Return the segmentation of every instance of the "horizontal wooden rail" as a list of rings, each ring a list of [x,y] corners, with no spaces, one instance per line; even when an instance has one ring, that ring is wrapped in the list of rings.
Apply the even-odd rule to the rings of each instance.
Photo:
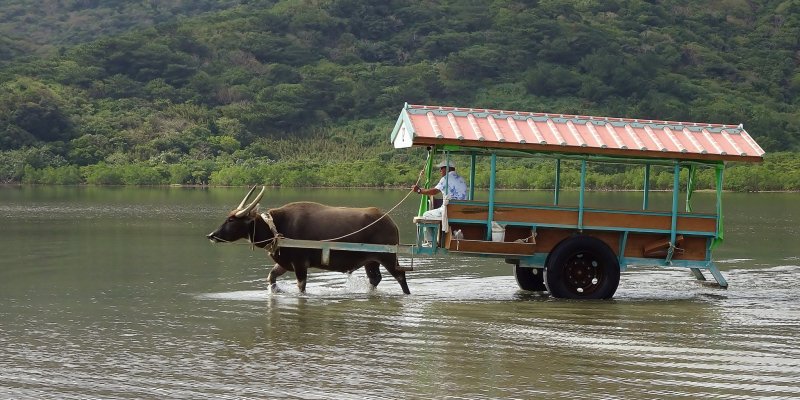
[[[452,252],[471,253],[493,255],[533,255],[536,251],[536,243],[514,242],[501,242],[474,240],[454,240],[447,242],[447,249]]]
[[[669,213],[625,210],[608,210],[586,209],[583,215],[583,229],[613,229],[631,231],[662,231],[669,232],[671,228],[671,217]],[[550,206],[534,206],[496,203],[492,220],[507,223],[516,223],[543,226],[578,226],[579,210],[572,208],[562,208]],[[490,219],[488,213],[488,205],[473,202],[461,203],[453,201],[447,205],[447,211],[448,219],[462,221],[472,221],[485,224]],[[703,234],[713,236],[716,231],[716,216],[705,214],[679,214],[677,224],[677,231],[685,233]]]

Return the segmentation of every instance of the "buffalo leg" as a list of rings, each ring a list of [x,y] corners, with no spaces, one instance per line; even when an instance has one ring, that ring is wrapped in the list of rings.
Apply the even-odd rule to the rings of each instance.
[[[277,292],[277,288],[276,279],[280,276],[287,272],[287,269],[276,263],[270,271],[267,277],[269,287],[272,292]]]
[[[411,294],[407,284],[405,275],[405,271],[397,269],[397,267],[399,264],[396,254],[387,254],[382,260],[381,264],[384,265],[385,269],[395,278],[400,285],[402,289],[405,294]]]
[[[304,293],[306,288],[307,278],[308,274],[308,270],[306,265],[294,265],[294,271],[296,276],[298,289],[302,293]]]
[[[372,261],[364,265],[365,271],[373,290],[376,289],[382,278],[381,274],[379,269],[380,263]]]

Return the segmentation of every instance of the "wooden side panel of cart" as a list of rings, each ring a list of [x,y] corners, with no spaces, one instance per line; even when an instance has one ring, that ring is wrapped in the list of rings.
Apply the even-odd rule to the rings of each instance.
[[[467,245],[447,234],[439,244],[450,251],[463,252],[528,256],[537,253],[548,253],[563,240],[579,232],[602,240],[622,258],[644,258],[663,259],[667,254],[670,240],[672,219],[670,213],[641,211],[584,209],[581,222],[578,209],[563,207],[495,203],[494,214],[490,219],[488,204],[474,201],[454,201],[447,205],[447,214],[451,232],[460,230]],[[678,213],[677,220],[676,252],[671,259],[703,261],[708,259],[708,246],[716,234],[717,222],[715,215],[695,213]],[[487,233],[490,225],[488,221],[494,221],[506,226],[504,244],[490,241]],[[508,246],[516,241],[516,246]]]

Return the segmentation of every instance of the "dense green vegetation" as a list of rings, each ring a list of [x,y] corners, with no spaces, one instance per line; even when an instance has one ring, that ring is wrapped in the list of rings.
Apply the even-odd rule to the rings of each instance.
[[[136,2],[121,0],[4,0],[0,16],[0,63],[31,52],[41,56],[55,55],[74,45],[91,41],[101,37],[175,21],[182,18],[225,9],[238,5],[243,2],[236,0],[180,0],[162,1],[152,0]]]
[[[183,184],[193,182],[238,186],[256,183],[274,186],[301,187],[360,187],[408,186],[420,178],[420,171],[409,163],[394,162],[386,163],[371,159],[360,161],[317,161],[257,162],[220,166],[211,161],[165,165],[148,163],[116,165],[104,163],[81,167],[70,165],[36,168],[26,165],[20,173],[20,178],[23,183],[56,184],[145,185]],[[795,153],[778,153],[768,157],[762,165],[731,165],[726,173],[724,186],[725,190],[744,191],[783,191],[800,189],[800,160]],[[555,182],[554,161],[550,161],[500,162],[498,170],[497,187],[504,189],[553,189]],[[639,190],[643,189],[644,167],[590,164],[591,172],[587,176],[587,188],[594,190]],[[651,172],[650,189],[667,191],[673,187],[673,172],[671,168],[655,167]],[[559,187],[578,189],[580,176],[579,164],[575,162],[563,162]],[[702,168],[696,174],[695,189],[716,189],[713,169]],[[476,167],[475,183],[479,187],[489,187],[489,168],[485,163]],[[681,170],[681,186],[686,188],[688,169]]]
[[[0,182],[119,184],[266,184],[297,186],[405,185],[415,180],[424,155],[418,151],[392,151],[387,135],[404,102],[582,114],[742,124],[768,152],[777,152],[758,167],[731,167],[725,186],[736,190],[800,190],[797,152],[800,146],[800,3],[791,0],[631,1],[502,0],[440,1],[359,1],[355,0],[143,2],[80,0],[49,1],[39,7],[15,0],[0,11]],[[508,187],[538,188],[553,184],[547,162],[528,161],[503,165],[502,184]],[[642,185],[639,169],[601,170],[589,185],[600,188],[635,188]]]

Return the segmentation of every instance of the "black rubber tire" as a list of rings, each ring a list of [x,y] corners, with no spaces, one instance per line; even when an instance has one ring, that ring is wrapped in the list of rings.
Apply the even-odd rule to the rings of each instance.
[[[550,253],[544,269],[544,282],[552,297],[571,299],[611,299],[619,286],[620,272],[619,262],[614,252],[602,241],[593,237],[581,235],[564,240]]]
[[[515,264],[514,269],[514,276],[520,289],[528,291],[533,291],[542,292],[547,290],[547,289],[544,283],[543,272],[542,268],[521,267]]]

